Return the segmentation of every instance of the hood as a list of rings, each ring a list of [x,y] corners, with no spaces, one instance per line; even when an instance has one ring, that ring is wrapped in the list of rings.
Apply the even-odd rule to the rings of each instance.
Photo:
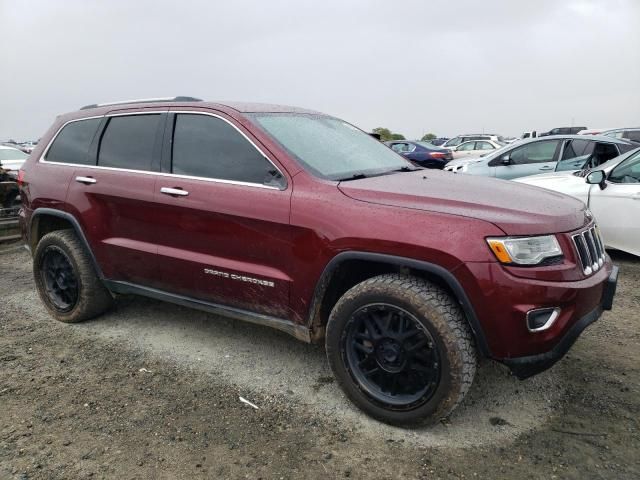
[[[564,171],[560,172],[553,172],[517,178],[512,181],[533,185],[545,188],[553,188],[554,185],[576,185],[585,183],[585,178],[574,175],[572,171]]]
[[[341,182],[338,188],[346,195],[356,200],[377,204],[469,217],[486,221],[497,226],[509,235],[532,235],[564,232],[578,229],[586,223],[585,205],[580,201],[562,194],[508,181],[476,176],[457,175],[437,170],[420,170],[415,172],[399,173],[345,182]]]

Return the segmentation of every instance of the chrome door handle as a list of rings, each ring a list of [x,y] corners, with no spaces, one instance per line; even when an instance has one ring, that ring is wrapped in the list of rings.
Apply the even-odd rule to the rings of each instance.
[[[177,188],[165,187],[161,187],[160,192],[164,194],[175,196],[188,196],[190,192]]]
[[[77,182],[85,184],[93,184],[97,183],[97,180],[96,179],[91,177],[77,176],[75,179]]]
[[[546,166],[544,167],[542,167],[538,170],[552,170],[553,168],[554,167]]]

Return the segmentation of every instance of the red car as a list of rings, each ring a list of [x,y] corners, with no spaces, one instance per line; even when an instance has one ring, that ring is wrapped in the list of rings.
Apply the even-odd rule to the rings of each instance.
[[[560,194],[495,179],[462,176],[418,168],[351,124],[322,113],[284,106],[203,102],[186,96],[173,99],[89,106],[58,118],[20,171],[22,235],[33,256],[35,281],[44,305],[59,321],[76,322],[105,313],[116,295],[135,293],[277,328],[307,342],[325,342],[329,362],[342,389],[362,410],[388,423],[409,424],[442,419],[459,404],[473,381],[478,356],[502,362],[522,379],[550,367],[565,354],[580,333],[612,305],[618,271],[607,256],[592,216],[582,203]]]

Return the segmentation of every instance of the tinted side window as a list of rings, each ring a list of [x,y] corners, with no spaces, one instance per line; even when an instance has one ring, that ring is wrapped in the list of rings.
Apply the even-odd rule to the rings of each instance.
[[[94,164],[94,159],[89,159],[88,152],[90,146],[101,120],[100,118],[89,119],[77,121],[67,124],[60,132],[47,152],[45,158],[46,161],[78,164]]]
[[[137,170],[151,170],[155,140],[161,116],[160,114],[148,114],[143,115],[119,116],[110,118],[102,137],[100,144],[98,156],[98,165],[106,167],[123,168]]]
[[[173,142],[172,161],[172,172],[178,174],[216,179],[238,181],[259,184],[273,184],[280,175],[273,166],[250,142],[233,127],[224,120],[207,115],[191,114],[178,114],[175,121]]]
[[[552,141],[547,141],[537,142],[526,145],[514,150],[511,154],[510,157],[512,164],[528,164],[550,162],[554,160],[555,156],[555,152],[559,142],[557,139]]]

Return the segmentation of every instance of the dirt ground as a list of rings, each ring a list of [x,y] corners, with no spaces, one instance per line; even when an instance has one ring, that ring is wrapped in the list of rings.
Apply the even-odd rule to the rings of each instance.
[[[566,358],[551,370],[524,382],[512,378],[504,368],[487,361],[481,365],[470,395],[449,420],[436,427],[410,430],[393,428],[367,418],[346,400],[332,380],[321,347],[307,345],[274,331],[143,298],[121,297],[108,315],[75,326],[57,323],[46,314],[34,290],[29,255],[19,246],[0,247],[0,479],[139,478],[244,478],[259,479],[327,478],[542,478],[611,479],[640,478],[640,260],[618,253],[613,259],[622,269],[615,306],[583,334]],[[239,396],[258,406],[258,410],[240,401]]]

